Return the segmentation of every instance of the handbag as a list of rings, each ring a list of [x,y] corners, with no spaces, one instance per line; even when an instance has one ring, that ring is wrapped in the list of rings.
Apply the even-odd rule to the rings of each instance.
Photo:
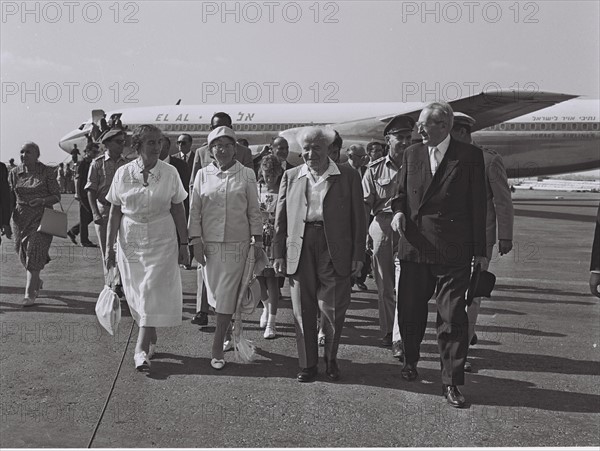
[[[106,278],[112,278],[113,282],[107,282],[100,294],[97,302],[95,308],[96,315],[100,323],[107,331],[110,335],[114,335],[117,331],[119,323],[121,319],[121,309],[119,296],[114,291],[111,285],[114,286],[114,281],[116,277],[116,270],[111,270]]]
[[[67,215],[62,208],[62,206],[59,202],[62,211],[58,211],[51,208],[45,208],[42,216],[40,224],[37,230],[39,232],[44,233],[63,238],[67,238]]]

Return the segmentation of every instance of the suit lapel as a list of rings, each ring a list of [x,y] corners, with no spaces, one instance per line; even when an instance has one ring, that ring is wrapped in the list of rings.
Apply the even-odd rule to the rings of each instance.
[[[443,184],[446,179],[454,170],[457,166],[458,162],[455,157],[455,142],[451,139],[450,144],[434,176],[432,178],[430,170],[425,172],[429,173],[430,182],[425,192],[420,205],[421,206],[427,202],[431,197]],[[427,162],[427,168],[430,168],[428,150],[427,146],[424,146],[424,152]]]

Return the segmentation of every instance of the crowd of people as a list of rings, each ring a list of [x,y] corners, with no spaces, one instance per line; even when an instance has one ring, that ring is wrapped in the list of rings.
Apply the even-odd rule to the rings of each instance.
[[[333,382],[342,377],[337,355],[353,285],[364,291],[366,278],[371,273],[377,286],[381,345],[389,347],[403,365],[400,376],[408,382],[417,379],[421,344],[426,330],[429,299],[435,298],[437,308],[436,331],[441,364],[442,393],[452,407],[464,407],[465,399],[458,387],[464,384],[464,373],[472,368],[467,358],[468,348],[477,342],[475,330],[481,299],[476,297],[468,307],[465,298],[474,264],[487,271],[495,245],[502,256],[512,250],[513,214],[511,195],[501,156],[472,144],[473,118],[455,111],[445,102],[435,102],[423,108],[417,121],[407,114],[394,117],[386,126],[381,140],[346,148],[347,163],[340,162],[344,139],[330,127],[304,127],[295,135],[304,163],[295,167],[289,160],[289,142],[278,136],[254,158],[247,143],[234,132],[230,115],[222,112],[214,114],[206,144],[194,150],[191,135],[181,133],[173,151],[168,137],[154,125],[140,125],[129,134],[123,126],[98,126],[78,162],[79,149],[72,157],[75,164],[74,191],[79,202],[79,221],[67,234],[76,245],[78,235],[82,246],[96,246],[88,236],[88,225],[93,222],[101,252],[105,277],[117,270],[113,288],[126,301],[139,330],[133,361],[138,370],[149,370],[157,349],[157,327],[179,326],[182,321],[182,290],[180,268],[191,269],[192,258],[197,261],[197,307],[192,323],[207,326],[210,308],[214,309],[216,326],[211,351],[211,366],[218,371],[225,366],[224,352],[232,348],[231,329],[247,259],[265,256],[269,263],[256,274],[263,308],[259,321],[266,340],[277,337],[277,310],[285,277],[289,282],[299,362],[298,382],[312,382],[318,375],[319,346],[323,346],[325,377]],[[9,169],[0,164],[0,228],[8,239],[14,234],[15,247],[28,277],[22,307],[33,306],[43,283],[39,274],[49,261],[50,235],[37,231],[44,210],[59,202],[64,191],[54,169],[39,162],[40,148],[30,141],[21,148],[21,163]],[[600,270],[595,253],[590,288],[596,295]],[[127,145],[138,154],[131,162],[122,156]]]

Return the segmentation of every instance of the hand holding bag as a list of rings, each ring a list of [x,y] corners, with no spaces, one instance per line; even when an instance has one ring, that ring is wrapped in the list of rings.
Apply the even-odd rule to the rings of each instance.
[[[67,238],[67,215],[64,211],[61,204],[59,204],[62,211],[58,211],[51,208],[44,208],[44,210],[40,224],[36,231],[60,237]]]
[[[100,294],[95,309],[95,311],[99,322],[107,331],[110,335],[114,335],[117,331],[119,323],[121,319],[121,311],[120,300],[118,296],[110,285],[114,285],[116,271],[113,267],[109,272],[109,277],[112,277],[113,282],[107,282]]]

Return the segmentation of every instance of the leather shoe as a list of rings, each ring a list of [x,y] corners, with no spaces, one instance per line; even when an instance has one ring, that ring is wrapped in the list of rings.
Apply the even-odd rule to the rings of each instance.
[[[452,407],[461,408],[465,407],[465,399],[464,397],[456,385],[447,385],[443,384],[443,394],[447,401]]]
[[[83,247],[90,247],[97,248],[98,246],[98,245],[90,241],[86,241],[88,242],[82,242],[81,245]]]
[[[334,359],[329,361],[325,359],[326,367],[326,378],[331,381],[336,381],[340,379],[340,372],[339,368],[337,364],[337,361],[338,360]]]
[[[414,381],[418,376],[417,368],[416,367],[416,363],[413,364],[409,363],[405,363],[401,371],[401,374],[402,378],[408,381]]]
[[[365,283],[361,282],[359,282],[356,284],[359,289],[363,291],[368,291],[368,288]]]
[[[467,372],[472,372],[472,365],[469,361],[465,361],[464,366],[464,371]]]
[[[297,376],[297,380],[300,382],[313,382],[316,378],[318,373],[318,369],[317,366],[314,366],[309,368],[305,368],[300,371]]]
[[[207,326],[208,324],[208,314],[200,311],[201,312],[197,312],[191,321],[192,324],[195,324],[201,326]]]

